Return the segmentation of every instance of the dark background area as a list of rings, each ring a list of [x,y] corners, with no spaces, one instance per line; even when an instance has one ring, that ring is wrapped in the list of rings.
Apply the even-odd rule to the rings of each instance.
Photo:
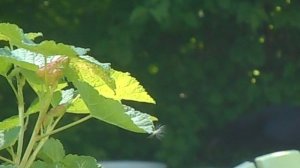
[[[157,116],[162,124],[167,125],[167,132],[163,140],[149,139],[146,135],[136,134],[93,120],[59,134],[56,136],[64,143],[68,153],[75,153],[93,156],[100,160],[130,159],[163,161],[171,168],[191,168],[205,166],[230,167],[263,154],[286,149],[299,149],[300,143],[300,82],[299,74],[300,70],[300,2],[293,0],[250,0],[246,1],[230,0],[66,0],[0,0],[0,21],[14,23],[23,28],[25,32],[43,32],[44,38],[91,49],[90,54],[102,62],[110,62],[115,69],[131,72],[157,101],[157,105],[133,104],[137,109]],[[7,84],[1,79],[0,84],[0,96],[1,118],[15,112],[15,102],[11,97],[11,91],[7,90]],[[76,118],[76,116],[66,116],[70,118]]]

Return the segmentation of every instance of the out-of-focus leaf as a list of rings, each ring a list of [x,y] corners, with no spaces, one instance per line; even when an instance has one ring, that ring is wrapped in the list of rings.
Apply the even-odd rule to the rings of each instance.
[[[146,7],[142,6],[139,6],[135,8],[132,12],[130,16],[130,22],[133,23],[138,24],[142,24],[146,22],[148,18],[149,12],[149,11]]]
[[[67,168],[61,163],[51,163],[45,162],[38,160],[39,161],[35,161],[30,168]]]
[[[19,123],[19,119],[18,116],[13,116],[9,118],[8,118],[1,122],[0,123],[0,150],[4,149],[15,144],[16,141],[18,137],[20,129]]]
[[[14,145],[18,137],[20,130],[20,126],[15,126],[17,127],[8,128],[10,129],[0,130],[0,150],[4,149],[10,146]]]
[[[51,138],[47,140],[47,141],[43,146],[39,152],[37,157],[48,163],[56,163],[61,162],[65,155],[65,152],[63,146],[60,141],[56,139]]]
[[[16,166],[12,165],[0,165],[0,168],[16,168]]]
[[[81,156],[68,154],[64,159],[62,163],[63,163],[66,168],[98,168],[96,159],[92,157],[88,156]]]

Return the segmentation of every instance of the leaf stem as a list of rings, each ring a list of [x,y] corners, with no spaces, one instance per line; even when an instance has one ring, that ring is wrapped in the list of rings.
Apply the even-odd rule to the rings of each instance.
[[[0,156],[0,160],[4,161],[11,164],[15,164],[14,163],[13,161],[2,156]]]
[[[14,85],[15,84],[13,84],[11,79],[7,78],[7,80],[15,95],[17,97],[18,95],[17,91]]]
[[[7,152],[11,155],[13,161],[17,160],[16,159],[16,155],[12,146],[11,146],[7,148],[6,147]]]
[[[52,131],[48,133],[42,135],[37,139],[39,140],[43,138],[54,134],[69,128],[79,124],[85,121],[88,121],[86,120],[93,118],[91,117],[93,116],[89,115],[87,116],[86,116],[78,120],[63,126]]]
[[[42,124],[44,117],[46,114],[51,103],[52,95],[53,95],[53,91],[49,90],[49,92],[45,92],[45,96],[42,98],[44,99],[39,101],[44,103],[41,104],[39,115],[37,120],[33,131],[27,147],[25,151],[24,155],[21,162],[19,166],[21,167],[25,167],[26,164],[27,166],[27,162],[37,141],[38,134],[42,126]]]
[[[15,161],[19,164],[21,157],[23,149],[23,144],[25,129],[26,129],[25,126],[24,121],[25,117],[24,112],[24,103],[23,88],[25,84],[25,79],[19,74],[17,77],[17,89],[18,97],[17,95],[18,104],[19,122],[21,128],[20,129],[18,141],[17,152],[17,156]]]
[[[31,165],[34,161],[38,153],[48,139],[48,137],[46,137],[40,141],[39,142],[35,148],[33,152],[26,163],[25,167],[23,168],[30,168]]]

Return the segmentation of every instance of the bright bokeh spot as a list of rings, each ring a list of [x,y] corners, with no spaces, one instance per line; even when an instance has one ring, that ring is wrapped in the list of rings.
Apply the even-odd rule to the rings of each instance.
[[[262,35],[259,39],[259,43],[263,44],[265,41],[265,39]]]
[[[153,64],[151,64],[150,66],[149,64],[148,71],[151,75],[156,75],[159,71],[159,67],[157,65]]]
[[[259,76],[260,75],[260,71],[256,69],[253,70],[253,75],[255,76]]]

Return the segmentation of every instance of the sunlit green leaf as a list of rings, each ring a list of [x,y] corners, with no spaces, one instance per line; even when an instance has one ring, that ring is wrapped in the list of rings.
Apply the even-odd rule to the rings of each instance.
[[[38,154],[38,158],[39,158],[46,162],[51,163],[57,163],[61,161],[65,155],[65,152],[63,146],[60,141],[56,139],[51,138],[49,139],[48,139],[46,143],[45,143],[41,149]]]
[[[69,154],[64,158],[63,163],[65,166],[65,168],[98,168],[96,159],[92,158],[94,157],[87,156],[83,156],[73,155]]]
[[[149,127],[153,126],[149,120],[145,120],[146,117],[141,115],[141,113],[132,111],[134,110],[129,110],[122,105],[119,101],[103,97],[103,96],[99,94],[97,90],[96,90],[91,86],[87,83],[83,82],[76,82],[74,83],[82,97],[82,98],[90,111],[92,116],[98,119],[106,122],[120,127],[134,132],[147,133],[151,133],[154,131]],[[139,118],[142,121],[138,121]]]
[[[1,23],[0,26],[0,40],[3,40],[10,41],[10,43],[14,45],[16,44],[20,44],[23,38],[22,36],[23,32],[17,25],[6,23]]]
[[[86,82],[98,90],[99,94],[103,95],[103,96],[108,98],[112,98],[116,100],[132,100],[141,102],[156,103],[148,94],[145,90],[135,78],[130,76],[130,74],[117,71],[110,69],[108,65],[106,67],[101,63],[96,60],[89,57],[84,58],[90,62],[79,59],[71,59],[74,60],[69,63],[71,67],[69,73],[67,73],[67,77],[72,81],[76,81],[77,80]]]
[[[112,76],[115,81],[116,85],[116,89],[115,91],[116,93],[115,98],[119,99],[120,100],[124,99],[125,100],[132,100],[141,102],[154,103],[156,103],[155,102],[152,97],[150,97],[143,87],[140,84],[134,77],[131,77],[129,73],[125,73],[118,71],[114,71],[116,70],[112,71]]]

